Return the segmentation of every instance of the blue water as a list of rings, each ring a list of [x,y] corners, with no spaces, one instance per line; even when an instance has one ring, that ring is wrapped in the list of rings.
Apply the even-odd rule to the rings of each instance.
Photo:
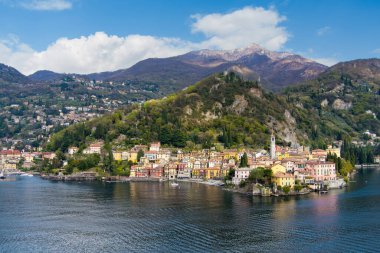
[[[217,187],[191,183],[180,183],[180,189],[171,189],[168,183],[69,183],[45,181],[37,177],[21,177],[12,182],[0,182],[0,252],[232,252],[380,252],[380,169],[372,169],[358,172],[348,189],[330,191],[327,195],[311,194],[307,196],[270,198],[251,197],[221,190]]]

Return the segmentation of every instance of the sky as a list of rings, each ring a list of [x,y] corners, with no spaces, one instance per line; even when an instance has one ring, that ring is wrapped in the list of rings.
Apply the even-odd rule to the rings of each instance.
[[[340,61],[362,58],[380,58],[380,1],[374,0],[268,0],[191,0],[67,0],[0,0],[0,62],[14,67],[24,74],[31,74],[38,70],[46,69],[57,72],[76,73],[89,73],[115,70],[129,67],[141,60],[153,57],[169,57],[200,49],[218,49],[227,50],[246,47],[254,42],[270,50],[292,52],[330,66]]]

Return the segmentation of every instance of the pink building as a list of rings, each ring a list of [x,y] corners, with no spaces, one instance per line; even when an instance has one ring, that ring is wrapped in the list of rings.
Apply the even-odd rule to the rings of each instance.
[[[335,163],[329,162],[310,161],[306,163],[306,168],[305,168],[309,173],[309,175],[313,177],[315,181],[329,181],[336,180],[336,172]]]

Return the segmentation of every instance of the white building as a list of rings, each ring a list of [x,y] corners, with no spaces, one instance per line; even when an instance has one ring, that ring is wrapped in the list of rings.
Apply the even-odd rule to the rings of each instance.
[[[244,168],[239,168],[235,170],[235,175],[232,180],[235,185],[238,185],[242,180],[246,180],[249,176],[249,175],[252,170],[251,168],[246,167]]]

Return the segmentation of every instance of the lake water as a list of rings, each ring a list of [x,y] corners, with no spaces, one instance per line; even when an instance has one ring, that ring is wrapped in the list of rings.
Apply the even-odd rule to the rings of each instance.
[[[359,171],[348,189],[330,191],[327,195],[310,194],[306,196],[270,198],[251,197],[225,191],[217,187],[193,183],[180,183],[180,189],[172,189],[167,183],[69,183],[45,181],[37,177],[20,177],[14,182],[0,182],[0,252],[223,252],[227,251],[260,252],[380,252],[380,169],[369,169],[363,171]]]

